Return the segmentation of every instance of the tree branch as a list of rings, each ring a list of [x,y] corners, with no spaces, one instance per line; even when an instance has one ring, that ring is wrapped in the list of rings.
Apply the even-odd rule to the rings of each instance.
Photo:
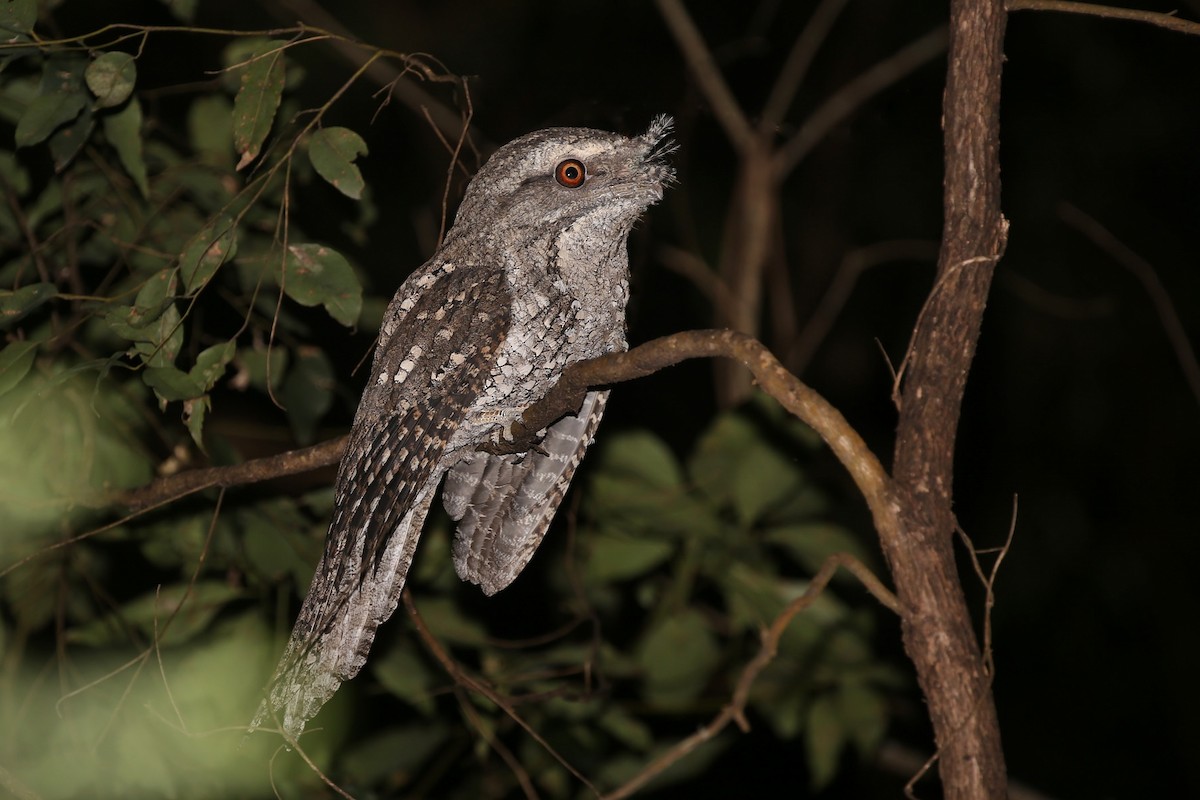
[[[789,174],[811,150],[832,129],[881,91],[893,85],[930,60],[942,53],[946,46],[946,30],[939,27],[907,45],[889,57],[880,61],[839,89],[806,119],[794,136],[773,155],[774,167],[780,174]]]
[[[539,431],[565,414],[577,411],[587,389],[645,376],[688,359],[711,357],[731,358],[745,366],[762,389],[818,433],[849,472],[868,503],[877,527],[886,528],[894,536],[899,534],[889,479],[880,462],[841,414],[821,396],[785,369],[775,356],[753,337],[729,330],[698,330],[678,333],[643,344],[631,350],[577,363],[568,368],[548,395],[526,411],[521,422],[512,427],[517,438]]]
[[[1010,12],[1027,10],[1048,11],[1140,22],[1191,35],[1200,35],[1200,23],[1181,19],[1170,13],[1160,13],[1138,9],[1132,9],[1063,0],[1007,0],[1006,9]]]
[[[651,341],[624,353],[615,353],[569,366],[553,389],[524,413],[522,422],[512,425],[515,443],[509,449],[524,449],[538,432],[565,414],[577,411],[588,389],[646,376],[690,358],[727,357],[745,365],[765,391],[820,434],[857,483],[874,515],[876,523],[894,530],[896,524],[888,478],[878,459],[840,413],[821,396],[790,373],[761,343],[746,335],[727,330],[686,331]],[[113,501],[135,510],[147,510],[212,487],[230,487],[295,474],[338,463],[345,446],[346,436],[310,447],[230,466],[193,470],[157,479],[142,487],[116,495]]]
[[[750,146],[755,137],[754,131],[738,104],[694,22],[680,0],[657,0],[656,4],[660,13],[693,71],[702,93],[712,106],[713,113],[724,129],[735,149],[741,152]]]
[[[339,463],[348,437],[343,436],[307,448],[291,451],[230,466],[191,470],[159,478],[144,486],[121,493],[113,498],[113,502],[127,507],[134,511],[142,511],[169,503],[199,491],[215,487],[229,487],[257,482],[304,472]]]
[[[812,605],[823,592],[840,566],[854,574],[877,600],[898,614],[903,612],[897,599],[867,567],[848,553],[835,553],[827,558],[802,594],[791,601],[762,633],[762,645],[758,653],[743,669],[736,684],[731,699],[711,721],[692,734],[660,754],[648,763],[631,779],[614,791],[603,796],[601,800],[622,800],[632,795],[645,786],[648,782],[704,743],[712,739],[733,721],[744,731],[750,730],[744,714],[750,699],[750,692],[759,675],[775,658],[781,638],[795,616]]]

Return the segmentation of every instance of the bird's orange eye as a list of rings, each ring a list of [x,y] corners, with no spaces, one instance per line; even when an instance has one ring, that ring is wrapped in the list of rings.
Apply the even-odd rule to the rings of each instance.
[[[555,169],[555,178],[562,185],[569,188],[576,188],[582,185],[586,178],[586,170],[584,165],[581,161],[574,159],[568,159],[561,162]]]

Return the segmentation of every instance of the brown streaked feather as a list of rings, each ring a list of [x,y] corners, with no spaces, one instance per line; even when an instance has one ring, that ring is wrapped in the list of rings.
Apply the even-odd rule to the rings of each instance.
[[[498,455],[479,452],[468,456],[449,471],[443,491],[443,503],[452,518],[459,521],[453,552],[456,570],[461,579],[479,585],[486,595],[492,595],[508,586],[523,570],[541,542],[600,423],[609,392],[588,392],[578,414],[564,417],[548,429],[537,452]]]
[[[461,268],[438,272],[435,283],[425,285],[407,312],[396,317],[396,332],[379,351],[346,447],[362,456],[343,460],[336,483],[334,512],[323,555],[298,616],[291,638],[270,685],[268,696],[252,724],[252,730],[272,714],[278,714],[285,730],[297,734],[342,683],[360,671],[378,627],[395,610],[431,500],[447,463],[457,458],[445,450],[472,400],[479,395],[497,354],[491,343],[501,340],[509,324],[507,288],[501,272]],[[398,383],[394,377],[402,368],[407,377]]]

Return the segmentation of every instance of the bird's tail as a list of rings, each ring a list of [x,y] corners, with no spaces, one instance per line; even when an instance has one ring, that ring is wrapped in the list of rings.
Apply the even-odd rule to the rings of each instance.
[[[428,491],[400,521],[378,558],[363,550],[365,531],[358,534],[355,542],[341,553],[342,562],[337,569],[326,563],[330,550],[324,555],[300,611],[290,639],[249,731],[251,732],[274,719],[287,738],[297,739],[308,721],[315,716],[343,682],[353,678],[363,667],[379,626],[391,616],[397,605],[434,492]]]

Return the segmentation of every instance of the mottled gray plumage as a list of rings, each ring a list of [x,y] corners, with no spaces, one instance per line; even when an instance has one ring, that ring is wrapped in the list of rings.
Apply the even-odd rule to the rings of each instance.
[[[336,482],[334,511],[325,548],[287,647],[251,729],[274,717],[288,734],[296,736],[340,686],[362,669],[377,629],[395,610],[427,512],[441,480],[448,472],[442,500],[458,525],[453,556],[458,576],[492,594],[512,583],[536,550],[599,423],[608,392],[589,392],[578,414],[562,418],[545,431],[534,451],[506,454],[483,451],[480,446],[502,443],[524,410],[546,394],[570,363],[625,349],[625,309],[628,297],[627,235],[644,210],[659,199],[673,171],[663,162],[670,119],[660,116],[641,137],[628,137],[584,128],[555,128],[530,133],[497,150],[470,183],[452,228],[434,257],[402,284],[385,314],[372,372],[357,413]],[[581,171],[570,171],[569,160],[578,161]]]

